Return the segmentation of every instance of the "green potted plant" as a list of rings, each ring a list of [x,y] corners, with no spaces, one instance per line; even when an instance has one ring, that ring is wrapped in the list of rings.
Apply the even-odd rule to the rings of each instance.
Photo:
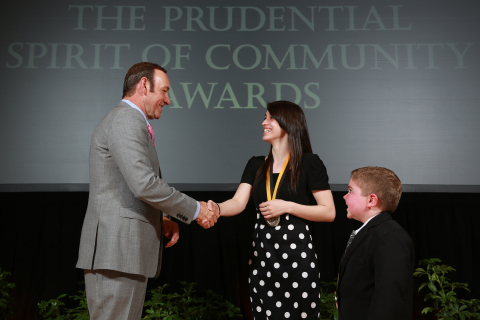
[[[335,281],[327,283],[325,282],[320,282],[320,320],[338,320],[339,315],[336,307],[334,290],[335,290],[337,283]]]
[[[181,294],[175,293],[167,294],[163,292],[167,285],[160,286],[149,291],[150,299],[145,302],[146,311],[147,315],[142,319],[182,320],[194,320],[199,319],[218,320],[235,317],[242,317],[240,309],[229,302],[223,299],[221,295],[216,294],[211,291],[207,291],[205,297],[200,297],[196,295],[194,289],[195,283],[181,282],[183,293]]]
[[[42,301],[38,303],[39,311],[40,315],[46,320],[88,320],[91,318],[89,316],[85,290],[81,290],[83,291],[78,291],[78,294],[70,297],[78,301],[78,306],[72,309],[66,308],[65,304],[62,300],[67,294],[63,294],[54,299],[51,299],[47,301]]]
[[[12,295],[12,291],[15,286],[15,284],[8,281],[11,275],[11,273],[4,271],[0,267],[0,319],[5,320],[11,316],[13,312],[12,308],[13,300]]]
[[[60,300],[66,296],[66,294],[63,294],[56,298],[46,301],[42,301],[38,303],[39,311],[40,315],[46,320],[88,320],[90,319],[88,311],[88,307],[86,301],[85,291],[78,291],[79,295],[70,296],[75,300],[79,300],[79,304],[76,308],[70,309],[66,308],[64,302]]]
[[[155,289],[149,291],[151,298],[144,303],[147,315],[142,319],[181,320],[196,320],[200,319],[211,320],[221,320],[234,317],[242,317],[239,308],[227,301],[223,300],[222,296],[216,294],[211,291],[207,291],[205,297],[198,297],[195,293],[194,287],[196,283],[181,282],[183,289],[183,294],[176,293],[168,294],[163,292],[167,285],[160,286]],[[66,308],[65,304],[62,300],[67,294],[63,294],[54,299],[38,302],[39,311],[40,315],[46,320],[89,320],[88,307],[85,292],[85,290],[77,292],[79,294],[69,297],[78,301],[78,307],[71,309]]]
[[[480,301],[476,299],[468,300],[457,298],[456,289],[463,289],[469,291],[467,283],[450,282],[450,279],[445,275],[456,270],[452,267],[444,264],[439,264],[442,262],[439,258],[422,259],[419,264],[425,266],[425,268],[417,268],[413,276],[427,278],[428,280],[420,285],[418,290],[419,292],[424,288],[428,288],[429,292],[425,295],[424,301],[431,301],[432,306],[426,307],[422,310],[422,314],[426,314],[430,312],[435,312],[436,318],[440,320],[473,319],[480,319]]]

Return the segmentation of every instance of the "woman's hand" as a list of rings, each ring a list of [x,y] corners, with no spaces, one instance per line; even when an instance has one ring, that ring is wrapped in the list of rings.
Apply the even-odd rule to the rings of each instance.
[[[260,204],[259,207],[262,214],[266,219],[273,218],[279,216],[280,216],[285,213],[290,213],[291,211],[291,202],[282,200],[280,199],[274,199]]]

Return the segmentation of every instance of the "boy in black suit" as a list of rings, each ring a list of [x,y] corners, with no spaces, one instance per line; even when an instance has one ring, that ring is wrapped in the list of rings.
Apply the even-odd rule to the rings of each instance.
[[[414,255],[413,242],[408,234],[391,216],[397,206],[401,196],[402,185],[397,176],[389,169],[378,167],[365,167],[352,171],[347,193],[344,197],[347,205],[347,217],[362,222],[362,227],[352,233],[345,252],[340,263],[337,290],[338,298],[339,320],[401,320],[412,319]]]

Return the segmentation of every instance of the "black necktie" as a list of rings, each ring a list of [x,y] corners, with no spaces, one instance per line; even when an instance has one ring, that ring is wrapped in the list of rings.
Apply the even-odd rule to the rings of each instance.
[[[346,254],[356,234],[356,232],[357,231],[353,230],[348,241],[343,257],[345,257]]]

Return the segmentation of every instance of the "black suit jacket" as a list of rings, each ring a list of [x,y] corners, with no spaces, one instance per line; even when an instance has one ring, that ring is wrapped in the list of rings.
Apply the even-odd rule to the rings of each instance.
[[[414,255],[413,241],[406,231],[393,219],[389,213],[383,212],[370,220],[366,226],[362,228],[353,240],[350,247],[340,263],[337,292],[339,311],[339,320],[401,320],[412,319]]]

